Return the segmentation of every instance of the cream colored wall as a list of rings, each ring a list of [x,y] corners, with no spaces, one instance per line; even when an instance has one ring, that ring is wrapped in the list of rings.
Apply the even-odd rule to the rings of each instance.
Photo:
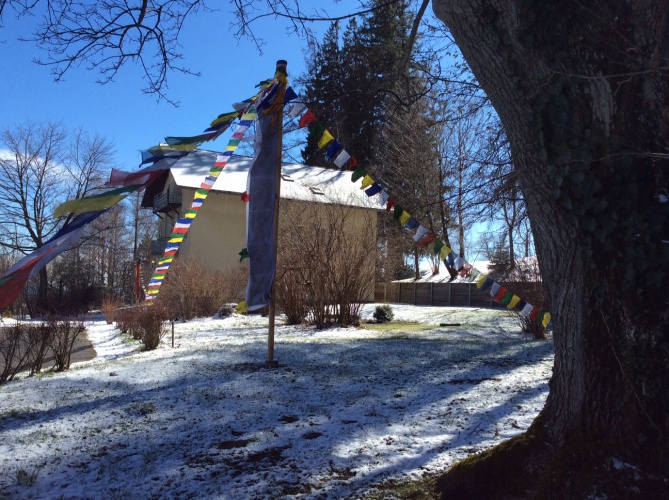
[[[246,245],[245,239],[246,227],[246,204],[242,202],[239,194],[210,193],[192,224],[190,229],[180,248],[179,255],[183,257],[196,256],[203,264],[214,269],[228,269],[239,265],[239,253]],[[365,224],[365,212],[370,213],[365,209],[351,207],[352,215],[348,222],[362,229]],[[182,206],[179,212],[179,217],[188,210],[195,193],[194,189],[182,188]],[[164,217],[164,221],[160,221],[161,231],[167,231],[167,237],[176,220]],[[376,225],[374,220],[371,230],[366,232],[366,237],[371,238],[376,242]],[[311,205],[319,210],[327,210],[327,205],[320,203]],[[369,265],[373,270],[375,263],[375,255],[369,255]],[[373,302],[373,290],[368,300]],[[171,175],[166,187],[173,179]],[[159,237],[163,237],[165,233],[161,232]]]
[[[220,193],[210,193],[192,224],[188,234],[181,247],[180,252],[183,256],[194,255],[204,264],[212,268],[226,269],[234,266],[239,265],[239,252],[246,246],[245,235],[246,205],[241,201],[240,196]],[[187,210],[194,196],[195,190],[182,189],[183,213]]]

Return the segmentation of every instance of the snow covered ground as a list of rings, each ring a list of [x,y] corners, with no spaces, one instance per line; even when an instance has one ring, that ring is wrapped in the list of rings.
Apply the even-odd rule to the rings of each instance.
[[[457,460],[490,447],[526,429],[544,404],[553,360],[552,341],[536,341],[519,333],[518,326],[504,311],[393,305],[396,320],[410,320],[428,324],[462,324],[421,331],[374,331],[354,328],[317,331],[311,327],[277,326],[275,358],[280,362],[277,369],[265,369],[267,318],[237,315],[222,320],[206,319],[175,325],[176,347],[171,348],[169,334],[156,352],[141,352],[141,346],[102,321],[91,323],[87,332],[99,357],[73,366],[68,372],[23,378],[0,387],[0,498],[273,498],[358,498],[383,481],[444,470]],[[362,317],[371,318],[375,306],[366,305]]]

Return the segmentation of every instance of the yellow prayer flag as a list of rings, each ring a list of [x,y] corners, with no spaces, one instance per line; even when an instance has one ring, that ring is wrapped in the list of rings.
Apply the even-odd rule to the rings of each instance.
[[[334,138],[329,132],[330,131],[326,130],[325,131],[318,144],[318,148],[321,149],[327,146]]]
[[[173,238],[168,239],[168,243],[179,243],[183,242],[184,238],[183,234],[178,236]]]
[[[170,147],[179,151],[188,152],[195,150],[198,147],[199,143],[196,143],[192,144],[172,145]]]
[[[476,283],[477,288],[479,288],[480,289],[483,285],[487,278],[487,275],[485,274],[481,274]]]
[[[551,317],[550,313],[546,312],[544,315],[542,322],[542,326],[545,328],[546,328],[551,319]]]
[[[508,309],[512,309],[519,303],[521,299],[517,295],[513,295],[513,296],[508,305],[507,306]]]
[[[440,249],[440,253],[439,256],[441,260],[444,260],[451,252],[451,248],[446,245],[445,245]]]
[[[375,182],[373,178],[372,179],[369,175],[365,175],[362,181],[362,184],[360,189],[365,189],[370,186]]]
[[[76,213],[78,214],[102,210],[114,206],[124,199],[127,193],[114,195],[75,199],[67,201],[59,205],[54,212],[54,217],[59,217],[69,213]]]
[[[233,111],[226,114],[224,114],[218,117],[218,118],[211,122],[210,126],[214,126],[225,122],[230,121],[237,117],[238,113],[237,111]]]
[[[241,301],[235,308],[235,311],[239,314],[246,313],[247,311],[247,306],[245,301]]]
[[[400,219],[399,220],[401,225],[404,226],[410,217],[411,217],[409,213],[405,211],[400,215]]]
[[[194,196],[194,199],[206,199],[208,194],[207,192],[202,193],[197,190]]]

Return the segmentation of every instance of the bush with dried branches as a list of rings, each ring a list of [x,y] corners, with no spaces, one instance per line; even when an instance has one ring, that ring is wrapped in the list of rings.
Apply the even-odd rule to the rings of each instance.
[[[52,331],[49,343],[50,350],[54,358],[56,371],[63,371],[69,368],[70,364],[71,356],[75,343],[85,331],[85,327],[83,321],[71,320],[68,319],[58,320],[53,319],[46,322],[46,327]]]
[[[190,256],[185,259],[174,262],[162,286],[157,302],[161,303],[169,312],[170,317],[188,320],[197,317],[213,316],[225,303],[237,302],[243,300],[248,271],[246,263],[224,270],[212,269],[202,264],[196,256]]]
[[[376,240],[376,214],[370,211],[337,204],[294,202],[284,203],[281,209],[279,255],[277,266],[277,303],[292,323],[305,318],[320,329],[328,324],[338,324],[345,326],[358,324],[361,305],[372,296],[374,283]]]
[[[103,299],[100,309],[103,315],[107,324],[112,324],[116,320],[116,316],[118,312],[121,302],[117,297],[113,296],[108,296]]]

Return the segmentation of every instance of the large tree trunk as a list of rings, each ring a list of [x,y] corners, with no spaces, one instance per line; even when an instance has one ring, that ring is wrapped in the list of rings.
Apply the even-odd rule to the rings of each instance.
[[[669,457],[669,322],[668,303],[669,277],[669,203],[662,203],[661,190],[667,187],[669,154],[669,8],[666,0],[602,1],[433,0],[434,13],[447,25],[500,116],[510,139],[516,168],[526,203],[555,327],[555,365],[546,406],[527,434],[541,444],[520,446],[542,462],[530,476],[541,483],[526,486],[549,496],[570,496],[607,491],[614,496],[632,495],[635,487],[668,493]],[[449,472],[441,483],[444,489],[463,495],[476,481],[458,480]],[[488,464],[470,468],[474,478],[494,461],[492,452]],[[495,482],[481,478],[491,488]]]

